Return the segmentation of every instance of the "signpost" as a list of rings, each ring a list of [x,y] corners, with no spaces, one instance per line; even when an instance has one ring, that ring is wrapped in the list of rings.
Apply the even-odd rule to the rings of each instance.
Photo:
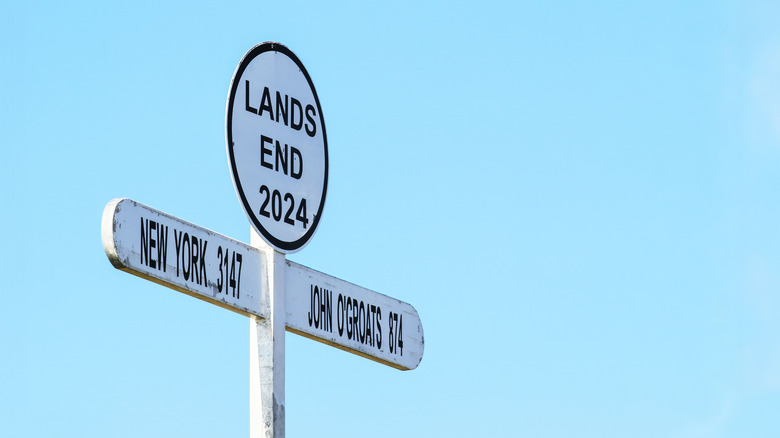
[[[226,114],[226,145],[234,186],[250,224],[250,246],[126,198],[111,200],[104,210],[101,228],[104,249],[113,267],[249,317],[250,321],[250,437],[283,438],[285,433],[284,362],[284,332],[286,330],[401,370],[415,369],[422,359],[424,348],[423,328],[417,311],[409,304],[286,260],[285,253],[298,251],[309,242],[319,223],[325,200],[328,174],[327,142],[321,107],[311,79],[300,61],[289,49],[277,43],[263,43],[251,49],[242,59],[231,82]]]

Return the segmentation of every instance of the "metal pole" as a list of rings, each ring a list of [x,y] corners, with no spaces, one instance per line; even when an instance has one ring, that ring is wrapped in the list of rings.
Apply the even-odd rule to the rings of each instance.
[[[285,438],[285,391],[284,387],[285,371],[285,255],[271,248],[254,229],[250,227],[250,245],[262,251],[265,257],[263,265],[255,268],[266,270],[268,283],[261,288],[265,299],[261,300],[268,308],[269,319],[263,319],[256,316],[250,316],[250,438]]]

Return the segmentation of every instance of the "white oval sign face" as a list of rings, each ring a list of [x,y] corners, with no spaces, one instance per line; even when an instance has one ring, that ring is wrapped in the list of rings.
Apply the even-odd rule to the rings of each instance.
[[[268,42],[253,47],[241,60],[231,81],[226,113],[226,147],[234,186],[252,226],[271,246],[284,253],[299,251],[310,239],[318,225],[326,197],[328,174],[327,140],[322,112],[315,88],[306,70],[298,58],[286,47],[278,43]]]

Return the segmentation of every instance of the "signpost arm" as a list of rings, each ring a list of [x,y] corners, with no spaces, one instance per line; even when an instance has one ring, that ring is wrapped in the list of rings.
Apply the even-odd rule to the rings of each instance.
[[[270,317],[265,319],[250,315],[250,438],[285,438],[285,304],[285,255],[271,248],[254,229],[250,229],[251,234],[250,245],[265,253],[266,264],[254,269],[265,269],[267,274],[267,282],[261,289],[266,297],[267,313]]]

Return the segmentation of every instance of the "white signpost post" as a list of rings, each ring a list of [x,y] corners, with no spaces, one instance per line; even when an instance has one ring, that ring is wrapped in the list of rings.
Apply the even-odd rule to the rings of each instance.
[[[283,438],[285,433],[284,364],[284,329],[403,371],[417,368],[425,347],[420,317],[411,305],[284,259],[286,253],[298,251],[309,242],[317,227],[324,207],[328,176],[327,141],[321,107],[312,81],[299,59],[287,48],[277,43],[263,43],[252,48],[241,60],[231,82],[226,113],[226,144],[232,179],[241,204],[251,224],[250,246],[128,199],[116,199],[109,202],[103,213],[101,232],[105,252],[114,267],[235,312],[250,317],[250,437]]]

